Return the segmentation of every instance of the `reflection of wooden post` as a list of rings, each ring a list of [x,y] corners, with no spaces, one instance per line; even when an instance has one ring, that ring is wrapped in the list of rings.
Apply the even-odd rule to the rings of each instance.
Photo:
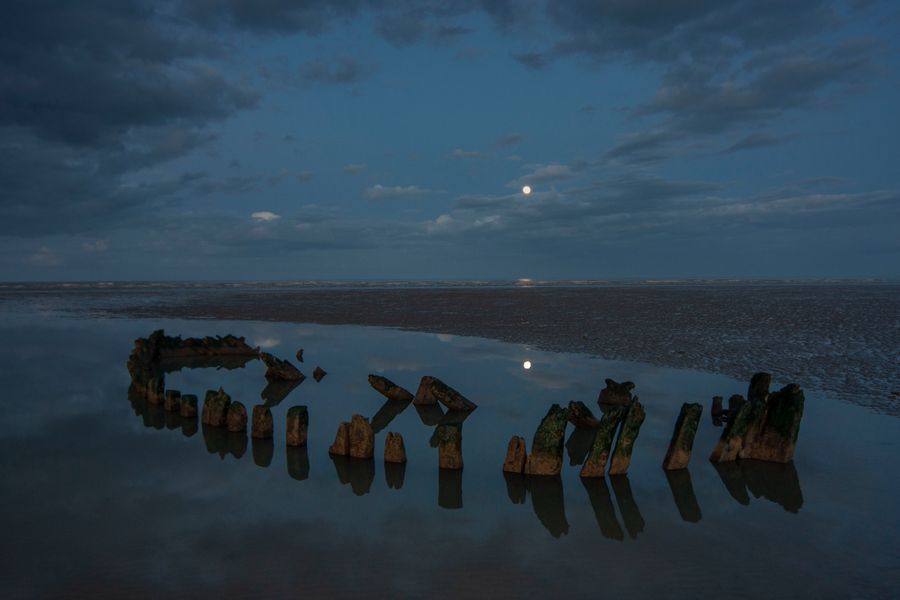
[[[306,480],[309,476],[310,466],[307,447],[305,446],[289,446],[286,450],[286,459],[288,472],[290,477],[296,480]]]
[[[609,471],[609,475],[626,474],[630,465],[633,447],[645,418],[645,412],[637,397],[634,397],[623,420],[612,456]]]
[[[605,479],[601,477],[586,477],[581,479],[582,483],[587,491],[597,522],[603,537],[620,541],[624,540],[624,533],[615,513],[608,487]]]
[[[558,538],[568,533],[569,527],[565,513],[564,494],[562,482],[560,476],[526,476],[526,486],[531,496],[533,510],[542,524],[554,538]]]
[[[694,492],[690,475],[689,470],[685,469],[677,470],[666,470],[666,477],[673,495],[676,506],[683,521],[694,523],[698,522],[702,519],[702,514]]]
[[[617,503],[627,531],[632,539],[636,539],[638,534],[644,530],[645,523],[638,507],[633,497],[629,480],[627,475],[610,476],[610,481],[614,492],[616,496]]]
[[[503,474],[506,482],[508,497],[513,504],[524,504],[527,497],[527,493],[525,480],[525,476],[520,473],[504,472]]]
[[[692,448],[702,412],[702,405],[698,403],[684,403],[675,424],[675,428],[662,467],[666,470],[675,470],[687,468],[692,454]]]
[[[458,509],[463,507],[462,484],[462,471],[458,469],[451,469],[441,468],[439,471],[439,477],[438,504],[441,508],[450,509]]]
[[[274,455],[274,444],[271,437],[267,438],[251,437],[252,452],[255,464],[260,467],[266,468],[270,466]]]

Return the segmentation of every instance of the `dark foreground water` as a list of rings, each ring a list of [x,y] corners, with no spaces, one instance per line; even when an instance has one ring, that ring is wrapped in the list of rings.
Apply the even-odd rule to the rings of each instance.
[[[746,382],[719,375],[542,351],[483,339],[358,327],[249,322],[69,319],[21,308],[0,314],[3,414],[0,426],[3,538],[0,572],[2,597],[372,597],[644,597],[891,598],[900,587],[900,475],[900,419],[809,392],[796,459],[789,466],[747,462],[717,469],[706,460],[719,433],[708,414],[710,396],[746,392]],[[161,326],[171,335],[238,334],[291,361],[297,348],[305,348],[307,376],[319,364],[329,373],[319,384],[310,377],[274,406],[275,439],[266,443],[185,422],[128,397],[125,363],[134,339]],[[604,377],[634,380],[647,413],[629,476],[582,483],[576,466],[565,467],[561,478],[506,478],[500,469],[510,435],[530,437],[551,403],[581,400],[593,408]],[[442,415],[393,406],[367,385],[367,373],[381,373],[414,391],[421,374],[438,375],[480,405],[463,424],[464,471],[440,472],[430,438]],[[199,395],[219,385],[249,408],[262,401],[264,365],[253,361],[236,370],[186,369],[167,375],[167,387]],[[666,475],[659,466],[682,401],[701,401],[705,407],[690,471]],[[356,412],[371,418],[377,429],[375,460],[332,459],[327,452],[338,424]],[[309,448],[285,449],[285,412],[298,403],[310,407]],[[386,432],[401,432],[410,459],[406,466],[387,469],[381,458]],[[577,461],[589,441],[576,436],[567,443],[566,465]]]

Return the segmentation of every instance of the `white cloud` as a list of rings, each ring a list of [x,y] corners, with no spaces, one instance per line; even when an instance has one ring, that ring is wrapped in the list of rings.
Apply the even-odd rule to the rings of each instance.
[[[35,252],[26,259],[29,264],[42,267],[51,267],[63,265],[62,259],[52,250],[46,246],[42,246]]]
[[[363,195],[367,200],[377,201],[386,200],[413,200],[423,198],[433,193],[433,191],[412,185],[408,186],[385,186],[377,184],[364,190]]]
[[[457,148],[448,156],[452,159],[458,159],[477,158],[481,157],[481,153],[478,151],[469,151]]]
[[[102,253],[108,251],[108,242],[105,240],[97,240],[93,241],[87,241],[82,244],[82,248],[85,252],[92,253]]]
[[[251,218],[261,222],[269,222],[277,220],[281,218],[281,216],[272,212],[268,211],[261,211],[259,212],[255,212],[251,214]]]
[[[368,165],[360,163],[356,164],[352,163],[344,166],[343,171],[348,174],[354,175],[366,170],[367,166]]]

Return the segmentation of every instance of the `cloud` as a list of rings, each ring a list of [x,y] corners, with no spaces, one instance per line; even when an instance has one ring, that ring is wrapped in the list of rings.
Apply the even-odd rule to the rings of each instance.
[[[524,135],[516,133],[512,133],[499,137],[494,143],[494,147],[508,147],[518,145],[523,143],[526,139]]]
[[[478,151],[469,151],[457,148],[449,156],[449,158],[454,159],[464,159],[479,158],[483,155]]]
[[[777,136],[765,133],[758,132],[746,136],[738,140],[726,148],[723,152],[728,153],[732,153],[744,150],[750,150],[774,146],[788,140],[792,136]]]
[[[55,267],[64,264],[62,259],[56,252],[45,246],[43,246],[29,256],[26,260],[31,265],[39,267]]]
[[[98,254],[99,253],[105,253],[109,248],[109,243],[105,240],[94,240],[92,241],[86,241],[82,243],[82,248],[85,252]]]
[[[367,164],[357,163],[352,163],[344,166],[343,169],[344,173],[352,175],[358,174],[367,169]]]
[[[514,187],[518,187],[528,184],[541,184],[561,181],[573,178],[576,174],[577,166],[574,170],[570,165],[557,164],[535,165],[529,174],[523,175],[507,184]]]
[[[281,218],[281,216],[272,212],[266,211],[262,211],[258,212],[253,212],[250,217],[260,222],[269,222],[277,220]]]
[[[380,183],[366,189],[363,193],[364,198],[371,201],[398,200],[419,200],[434,194],[433,190],[424,189],[414,185],[406,186],[383,186]]]
[[[535,52],[529,52],[525,53],[514,54],[513,58],[518,62],[529,69],[534,70],[540,70],[546,67],[550,64],[551,60],[547,55]]]

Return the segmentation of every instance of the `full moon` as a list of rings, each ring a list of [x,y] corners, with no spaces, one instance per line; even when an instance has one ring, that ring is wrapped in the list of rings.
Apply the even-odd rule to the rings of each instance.
[[[530,369],[532,365],[531,361],[530,361],[527,360],[523,362],[523,368],[527,370],[528,369]]]
[[[530,186],[526,185],[522,187],[522,193],[526,195],[528,195],[532,192],[532,188]]]

